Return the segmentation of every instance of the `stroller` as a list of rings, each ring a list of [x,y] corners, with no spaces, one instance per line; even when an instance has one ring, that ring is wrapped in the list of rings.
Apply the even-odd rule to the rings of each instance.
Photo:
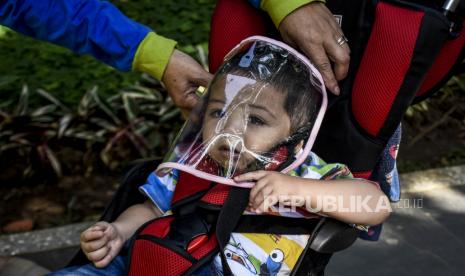
[[[439,89],[459,66],[464,55],[465,35],[462,18],[465,14],[465,1],[461,1],[453,13],[444,14],[434,0],[422,5],[415,1],[328,0],[327,5],[333,14],[342,16],[342,28],[349,41],[352,52],[352,57],[348,76],[340,85],[342,91],[340,96],[330,98],[327,112],[313,150],[326,161],[344,163],[352,170],[355,176],[370,179],[382,152],[391,137],[398,127],[403,116],[409,106],[428,97]],[[210,45],[210,68],[213,73],[222,62],[224,55],[244,38],[254,35],[264,35],[277,36],[268,26],[272,26],[268,19],[244,0],[219,0],[212,18]],[[333,253],[349,247],[356,239],[359,234],[357,229],[335,220],[324,218],[315,224],[309,249],[294,275],[322,275]],[[129,171],[116,195],[103,214],[102,219],[108,221],[114,221],[127,207],[145,200],[138,190],[139,186],[145,183],[147,175],[155,169],[161,160],[140,163]],[[88,262],[81,251],[72,261],[72,265],[82,264]],[[387,187],[382,187],[385,192]]]

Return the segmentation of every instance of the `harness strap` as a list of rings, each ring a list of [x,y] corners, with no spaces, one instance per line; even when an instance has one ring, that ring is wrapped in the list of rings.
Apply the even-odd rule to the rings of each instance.
[[[311,235],[321,220],[321,217],[311,218],[297,218],[268,215],[243,215],[239,220],[237,225],[234,229],[234,232],[243,233],[263,233],[281,235],[297,235],[306,234]]]
[[[220,249],[220,253],[224,275],[233,275],[227,263],[226,259],[224,255],[224,251],[225,247],[229,241],[231,233],[232,233],[240,219],[247,206],[250,192],[250,189],[239,188],[237,187],[233,187],[230,192],[219,215],[216,227],[216,233],[218,241],[218,245]]]

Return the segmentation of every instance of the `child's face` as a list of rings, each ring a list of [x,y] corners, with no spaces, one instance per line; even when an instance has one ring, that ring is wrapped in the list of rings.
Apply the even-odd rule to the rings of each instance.
[[[229,74],[221,77],[212,84],[203,123],[202,136],[204,143],[209,143],[208,154],[224,168],[235,166],[234,170],[241,173],[252,161],[261,159],[265,162],[263,155],[285,139],[290,135],[291,124],[289,116],[284,108],[285,96],[270,85],[239,76]]]

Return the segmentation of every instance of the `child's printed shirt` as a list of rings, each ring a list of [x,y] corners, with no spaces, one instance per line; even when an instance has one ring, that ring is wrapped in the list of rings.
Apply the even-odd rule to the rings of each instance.
[[[398,202],[400,199],[400,182],[396,164],[397,154],[399,149],[401,138],[401,126],[400,124],[389,140],[378,161],[370,177],[370,179],[377,182],[382,190],[389,198],[391,202]],[[359,237],[365,240],[376,241],[379,239],[382,229],[382,224],[371,226],[368,231],[362,231]]]
[[[230,268],[234,275],[285,275],[290,273],[297,262],[298,258],[303,251],[309,239],[309,235],[282,235],[247,233],[232,233],[230,240],[225,249],[224,253]],[[303,164],[293,171],[289,172],[290,175],[311,179],[316,179],[329,180],[336,179],[353,178],[347,167],[341,164],[327,164],[312,152]],[[171,201],[178,177],[178,171],[174,170],[171,173],[163,177],[158,177],[154,172],[148,177],[147,183],[139,188],[164,213],[169,212]],[[311,217],[315,215],[308,212],[304,212],[276,209],[275,215],[279,215],[289,217]],[[217,275],[222,275],[221,259],[219,255],[213,260],[212,269]]]

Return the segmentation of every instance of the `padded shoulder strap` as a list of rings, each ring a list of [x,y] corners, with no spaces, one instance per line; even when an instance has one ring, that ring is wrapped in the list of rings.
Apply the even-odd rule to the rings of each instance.
[[[175,188],[171,204],[172,209],[176,209],[180,206],[199,198],[207,191],[212,187],[212,183],[207,180],[199,178],[189,173],[179,171],[179,177],[177,182]]]

